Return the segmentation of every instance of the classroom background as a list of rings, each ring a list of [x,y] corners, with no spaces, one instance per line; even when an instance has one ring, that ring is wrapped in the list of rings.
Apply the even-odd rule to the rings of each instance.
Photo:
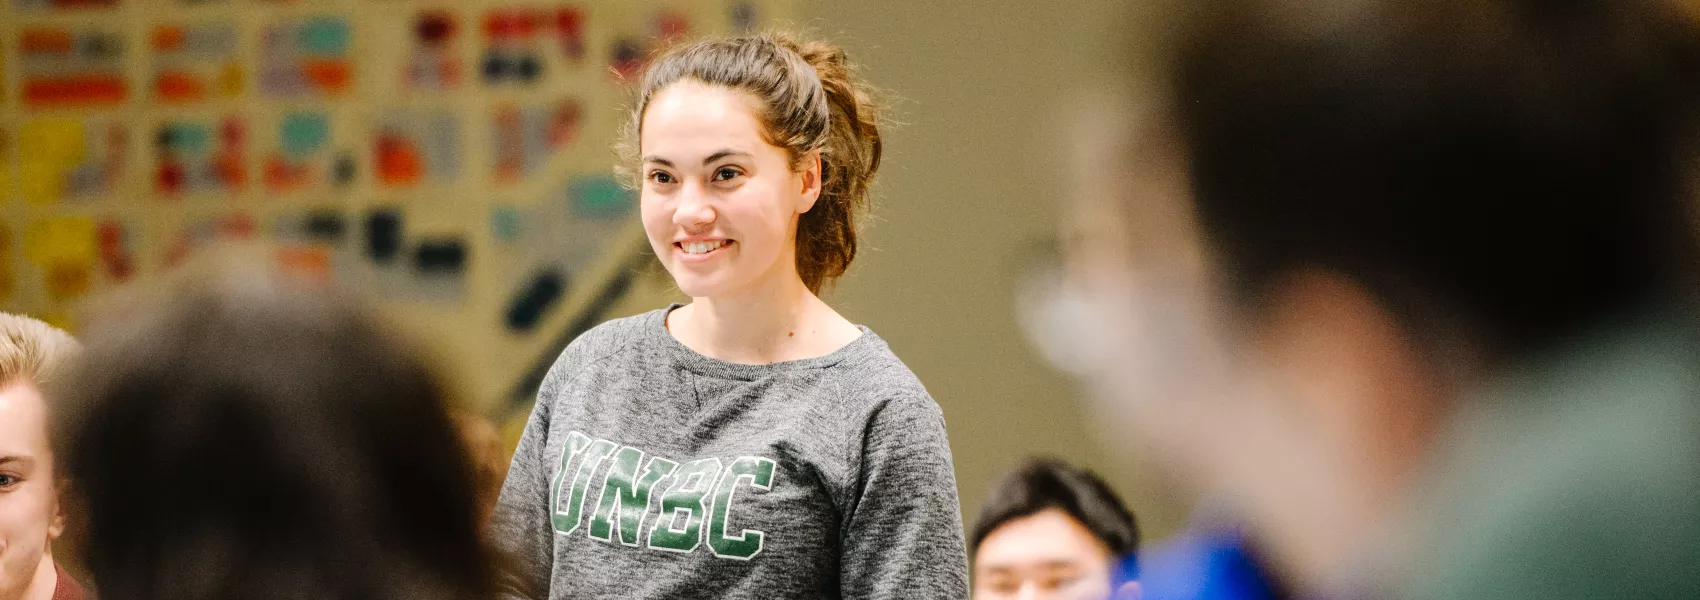
[[[279,267],[369,294],[388,317],[423,341],[452,374],[468,407],[496,424],[511,449],[543,372],[572,337],[601,321],[650,310],[681,299],[651,256],[635,215],[635,196],[615,179],[613,144],[625,119],[623,84],[650,51],[669,40],[785,27],[843,45],[890,101],[886,153],[860,255],[827,302],[882,335],[925,383],[946,414],[966,519],[972,519],[989,485],[1023,456],[1048,453],[1101,472],[1126,497],[1153,538],[1173,531],[1184,518],[1184,505],[1136,458],[1111,448],[1069,379],[1045,366],[1016,324],[1016,286],[1035,249],[1053,232],[1061,198],[1070,193],[1065,120],[1081,91],[1103,88],[1130,65],[1107,59],[1127,33],[1115,28],[1129,9],[1108,0],[1084,0],[1038,10],[1018,2],[927,3],[904,0],[730,0],[517,2],[472,0],[0,0],[0,310],[30,314],[78,332],[81,306],[107,292],[161,277],[201,252],[259,252]]]

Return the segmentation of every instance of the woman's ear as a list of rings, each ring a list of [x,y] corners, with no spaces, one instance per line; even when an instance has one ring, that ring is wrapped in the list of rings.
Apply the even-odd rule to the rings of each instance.
[[[799,214],[808,212],[818,200],[823,186],[823,160],[819,150],[815,150],[808,153],[803,159],[803,169],[797,173],[800,179],[800,202],[798,208]]]
[[[70,499],[72,491],[69,479],[61,479],[55,482],[52,504],[53,511],[48,531],[49,540],[57,540],[64,532],[66,518],[65,514],[66,503]]]

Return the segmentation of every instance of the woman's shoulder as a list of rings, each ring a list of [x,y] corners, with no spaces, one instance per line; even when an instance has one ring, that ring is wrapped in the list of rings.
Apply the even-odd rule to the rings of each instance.
[[[572,340],[557,358],[550,374],[551,378],[573,372],[579,372],[600,362],[637,346],[645,337],[646,329],[654,324],[655,320],[661,318],[667,309],[662,308],[631,316],[609,320],[587,330]]]
[[[870,330],[864,328],[863,336],[854,342],[845,357],[831,368],[843,400],[858,408],[878,410],[919,410],[929,412],[938,412],[938,406],[919,378],[892,350],[886,341]]]

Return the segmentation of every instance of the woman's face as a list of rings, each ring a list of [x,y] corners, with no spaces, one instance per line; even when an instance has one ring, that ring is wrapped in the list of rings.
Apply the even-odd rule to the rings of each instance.
[[[818,159],[805,160],[806,169],[794,173],[786,151],[767,142],[757,117],[758,100],[747,93],[691,81],[680,81],[654,95],[642,117],[640,140],[642,166],[641,214],[651,246],[682,292],[694,298],[727,296],[798,276],[795,264],[795,239],[799,216],[811,208],[820,191]]]

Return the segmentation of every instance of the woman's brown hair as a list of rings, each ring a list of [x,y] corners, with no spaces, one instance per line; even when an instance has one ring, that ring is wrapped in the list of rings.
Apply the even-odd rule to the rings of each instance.
[[[641,79],[625,147],[636,150],[646,106],[655,95],[678,81],[690,80],[749,93],[760,102],[759,118],[766,141],[787,151],[796,170],[812,150],[821,152],[822,188],[815,205],[800,217],[797,235],[796,267],[808,289],[818,294],[824,284],[842,275],[857,254],[857,221],[868,209],[868,189],[881,160],[882,144],[878,128],[878,109],[872,91],[859,78],[842,49],[826,42],[801,40],[779,32],[755,36],[704,40],[668,49],[652,62]]]

